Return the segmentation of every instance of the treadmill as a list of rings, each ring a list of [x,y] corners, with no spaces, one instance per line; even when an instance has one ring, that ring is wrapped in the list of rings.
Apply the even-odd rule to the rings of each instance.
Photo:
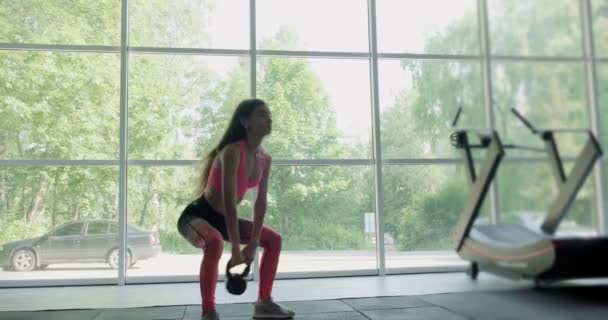
[[[558,195],[552,203],[539,230],[533,230],[525,226],[516,224],[474,225],[490,186],[507,149],[515,148],[534,149],[529,147],[513,145],[503,145],[496,130],[457,130],[450,136],[452,144],[461,151],[470,190],[463,211],[457,223],[453,228],[450,237],[456,251],[461,258],[471,262],[468,274],[473,279],[477,278],[479,270],[486,271],[512,279],[532,279],[539,285],[561,280],[576,278],[608,277],[608,237],[577,237],[555,238],[554,234],[580,189],[592,170],[594,164],[600,158],[602,151],[593,133],[588,130],[559,129],[555,130],[537,130],[513,108],[513,113],[537,136],[544,142],[544,148],[558,186]],[[555,132],[582,132],[588,136],[585,146],[577,157],[574,166],[569,175],[565,174],[555,138]],[[473,149],[484,149],[485,156],[478,171],[475,167]],[[462,110],[460,107],[453,124],[454,127]]]

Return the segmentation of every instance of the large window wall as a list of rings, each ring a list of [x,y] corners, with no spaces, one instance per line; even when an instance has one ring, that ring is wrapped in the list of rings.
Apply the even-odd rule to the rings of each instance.
[[[129,0],[77,1],[67,5],[34,0],[3,3],[0,9],[0,229],[8,231],[0,235],[1,253],[0,286],[59,284],[195,281],[202,253],[180,238],[174,225],[183,207],[192,199],[201,159],[218,141],[237,102],[252,95],[266,100],[273,112],[273,132],[264,145],[274,158],[266,223],[283,235],[283,252],[279,268],[279,278],[458,270],[465,266],[453,251],[447,235],[460,214],[467,188],[459,155],[449,143],[450,123],[458,107],[465,107],[459,125],[471,128],[495,127],[505,141],[539,145],[507,111],[514,106],[540,127],[591,128],[605,141],[608,106],[608,51],[604,37],[608,18],[608,0],[525,1],[521,0],[396,1],[392,0],[287,1],[283,0]],[[536,226],[556,189],[543,156],[523,151],[509,154],[482,210],[478,223],[510,222]],[[606,164],[598,167],[577,198],[558,234],[598,234],[606,231],[604,192]],[[564,136],[559,149],[568,157],[567,170],[581,147],[581,136]],[[251,217],[254,191],[239,206],[241,217]],[[222,265],[230,258],[227,243]]]

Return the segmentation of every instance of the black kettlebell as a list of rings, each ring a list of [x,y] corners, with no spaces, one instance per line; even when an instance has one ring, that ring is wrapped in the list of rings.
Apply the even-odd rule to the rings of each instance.
[[[226,266],[226,275],[227,279],[226,284],[226,288],[228,292],[234,295],[240,295],[244,293],[247,287],[247,277],[250,271],[250,264],[246,264],[246,268],[244,269],[242,273],[230,273],[231,265],[229,261]]]

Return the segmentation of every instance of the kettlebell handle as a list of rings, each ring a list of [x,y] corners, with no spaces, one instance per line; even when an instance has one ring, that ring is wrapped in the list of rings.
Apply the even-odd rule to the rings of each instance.
[[[230,279],[235,278],[233,277],[237,274],[232,274],[230,271],[231,268],[235,266],[232,266],[229,260],[226,265],[226,276]],[[241,274],[239,274],[240,278],[244,278],[247,277],[250,271],[251,265],[251,263],[246,263],[246,267],[245,268]]]

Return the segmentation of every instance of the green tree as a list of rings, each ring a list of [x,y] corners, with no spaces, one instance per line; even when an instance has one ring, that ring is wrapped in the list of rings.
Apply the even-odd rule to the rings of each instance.
[[[94,45],[120,45],[120,16],[121,2],[114,0],[88,1],[84,0],[69,0],[58,5],[58,3],[41,0],[26,0],[20,1],[0,0],[0,42],[11,43],[36,43]]]
[[[467,191],[460,182],[447,181],[437,192],[417,193],[418,199],[415,199],[413,205],[405,208],[400,220],[400,228],[404,231],[398,240],[400,250],[445,250],[451,247],[448,238],[451,229],[456,223],[464,207],[464,200],[467,195]]]

